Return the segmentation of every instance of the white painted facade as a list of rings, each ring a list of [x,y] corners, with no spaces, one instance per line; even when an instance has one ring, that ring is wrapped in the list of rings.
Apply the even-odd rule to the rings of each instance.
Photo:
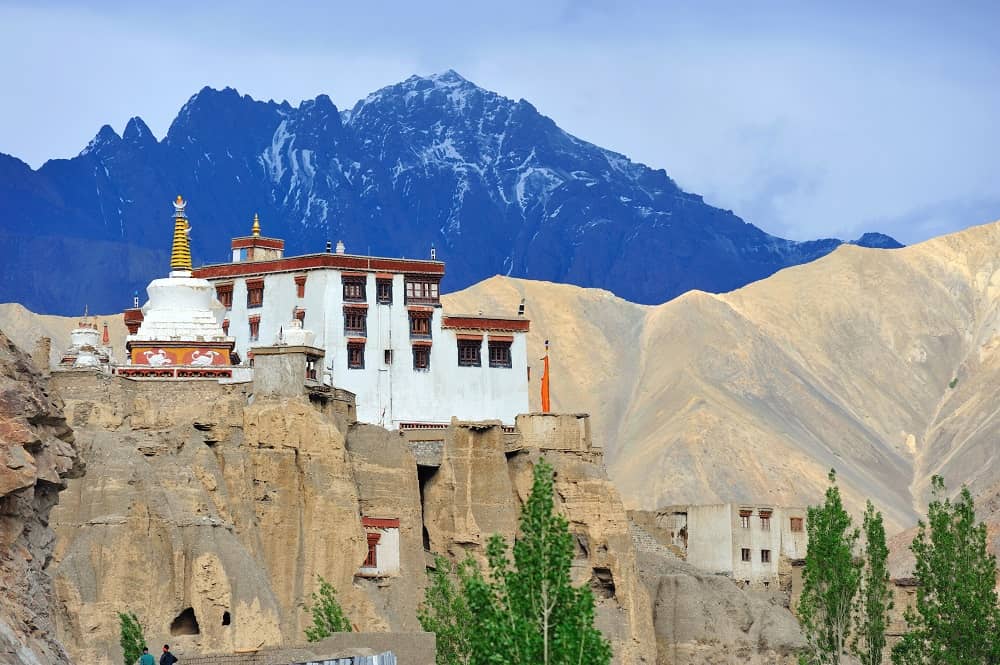
[[[297,270],[247,273],[239,276],[208,277],[214,285],[232,285],[232,304],[224,316],[240,357],[246,362],[254,345],[271,344],[281,330],[287,328],[296,310],[305,310],[303,326],[315,334],[314,345],[325,350],[324,382],[355,393],[358,420],[396,429],[401,423],[447,423],[454,417],[466,420],[498,419],[511,426],[517,414],[529,411],[526,333],[478,328],[460,329],[443,326],[444,311],[439,304],[432,308],[429,368],[414,369],[409,313],[405,295],[406,272],[392,273],[392,304],[377,303],[376,278],[389,279],[387,272],[365,271],[365,302],[344,302],[343,270],[322,267]],[[482,335],[479,367],[460,366],[458,360],[458,339],[459,335]],[[366,332],[363,336],[345,330],[344,305],[367,305]],[[490,367],[488,343],[491,339],[510,338],[511,367]],[[364,366],[358,369],[348,367],[348,342],[364,336]],[[259,307],[247,307],[247,281],[264,281],[263,300]],[[250,316],[259,317],[257,340],[251,340]],[[296,278],[306,277],[302,297],[298,296]],[[517,303],[512,303],[511,318],[516,314]],[[279,267],[290,259],[270,263]],[[350,270],[350,276],[356,276],[360,271]],[[200,270],[213,271],[215,265]]]
[[[155,279],[147,287],[148,300],[142,307],[143,320],[136,334],[128,336],[127,341],[165,341],[176,340],[196,342],[225,341],[226,337],[221,327],[225,310],[216,299],[213,288],[207,280],[194,278],[186,271],[173,271],[168,278]]]
[[[715,504],[704,505],[677,506],[666,509],[659,521],[662,527],[677,535],[674,544],[686,543],[686,561],[706,571],[730,576],[734,579],[752,584],[769,583],[778,578],[780,558],[800,559],[805,557],[807,541],[805,520],[806,510],[802,508],[749,504]]]
[[[366,532],[379,534],[379,539],[375,547],[376,566],[361,565],[359,575],[367,577],[380,577],[397,576],[400,571],[400,529],[396,527],[382,527],[376,528],[368,527]]]

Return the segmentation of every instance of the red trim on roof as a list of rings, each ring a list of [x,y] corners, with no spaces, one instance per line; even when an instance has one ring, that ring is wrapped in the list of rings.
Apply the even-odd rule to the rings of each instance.
[[[394,275],[393,273],[389,273],[380,272],[376,273],[376,278],[381,279],[391,279],[395,276]]]
[[[478,330],[495,330],[517,332],[528,332],[530,325],[530,320],[521,317],[513,318],[458,316],[445,315],[441,321],[444,328],[458,328]]]
[[[458,340],[477,341],[481,342],[483,338],[483,334],[457,334],[456,337]]]
[[[362,337],[347,337],[348,344],[362,344],[362,345],[366,343],[367,339]]]
[[[441,276],[445,273],[444,262],[435,261],[400,259],[332,254],[324,253],[277,259],[219,264],[203,266],[193,271],[195,277],[207,279],[216,279],[324,268],[339,270],[370,271]]]
[[[412,346],[431,347],[432,345],[432,340],[411,340]]]
[[[349,302],[345,302],[343,306],[345,310],[350,309],[354,309],[367,310],[369,306],[367,303],[357,303],[347,301]]]
[[[397,518],[380,518],[362,517],[362,527],[387,528],[399,528],[400,524],[400,520]]]
[[[243,237],[232,239],[231,249],[240,249],[256,247],[283,250],[285,246],[285,241],[281,239],[258,237]]]
[[[434,307],[424,306],[407,306],[408,313],[415,313],[432,315],[435,309]]]

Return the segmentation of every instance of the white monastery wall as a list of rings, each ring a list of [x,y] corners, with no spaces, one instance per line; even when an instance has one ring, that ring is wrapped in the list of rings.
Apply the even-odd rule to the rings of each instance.
[[[245,361],[252,346],[273,344],[281,326],[288,327],[296,307],[305,309],[304,327],[316,333],[315,345],[325,350],[326,382],[357,394],[358,420],[392,428],[406,422],[449,422],[453,416],[463,420],[497,419],[512,425],[517,414],[529,411],[526,335],[503,333],[512,339],[510,368],[489,367],[488,341],[491,333],[482,330],[481,367],[459,366],[456,330],[442,328],[443,307],[437,306],[433,311],[429,370],[413,369],[409,314],[405,300],[405,275],[396,273],[392,278],[393,304],[377,304],[375,273],[366,275],[366,303],[344,303],[341,270],[313,269],[306,272],[264,274],[263,306],[247,308],[247,279],[256,280],[259,276],[213,279],[212,283],[233,283],[232,308],[225,314],[229,322],[229,335],[236,339],[236,350]],[[344,333],[344,304],[368,304],[363,369],[348,368],[348,339],[356,335]],[[258,342],[250,341],[249,316],[260,316]],[[296,276],[307,274],[303,298],[297,297]],[[391,362],[386,364],[384,350],[391,350]]]
[[[688,543],[687,554],[688,561],[709,572],[733,574],[733,548],[732,507],[729,503],[716,505],[688,506],[687,511]]]

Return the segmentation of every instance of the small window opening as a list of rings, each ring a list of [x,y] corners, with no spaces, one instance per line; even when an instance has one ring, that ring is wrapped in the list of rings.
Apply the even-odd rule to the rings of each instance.
[[[229,611],[224,611],[222,617],[222,625],[227,626],[231,625],[231,616]]]

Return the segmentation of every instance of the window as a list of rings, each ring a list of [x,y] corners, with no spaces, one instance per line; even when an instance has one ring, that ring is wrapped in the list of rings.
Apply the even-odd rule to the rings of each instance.
[[[752,511],[748,510],[740,510],[740,524],[741,528],[750,529],[750,519],[752,515]]]
[[[247,281],[247,308],[257,308],[262,306],[264,293],[264,284],[263,280]]]
[[[766,549],[761,549],[761,563],[769,563],[771,560],[771,551]]]
[[[228,336],[229,332],[229,328],[230,324],[229,319],[224,319],[222,325],[222,327],[224,334]]]
[[[458,366],[473,366],[477,367],[481,366],[481,340],[468,340],[458,339]]]
[[[305,288],[307,277],[306,275],[299,275],[294,278],[296,286],[297,297],[302,299],[305,295]]]
[[[364,369],[364,343],[348,343],[348,369]]]
[[[799,517],[791,517],[790,520],[790,530],[793,532],[803,532],[803,518]]]
[[[344,307],[344,326],[345,334],[358,335],[366,335],[366,318],[367,310],[355,307]]]
[[[762,530],[769,530],[770,528],[771,511],[767,511],[761,510],[759,513],[760,521]]]
[[[366,533],[367,539],[368,552],[363,567],[377,568],[377,547],[381,534],[377,533]]]
[[[512,368],[511,351],[511,343],[502,341],[494,341],[490,340],[489,345],[489,366],[492,368]]]
[[[428,312],[411,311],[409,315],[410,325],[410,336],[420,338],[429,338],[431,335],[431,318],[432,314]]]
[[[216,288],[217,298],[222,305],[227,309],[232,309],[233,286],[230,282],[229,284],[219,285]]]
[[[392,292],[392,283],[391,279],[376,279],[376,290],[377,302],[380,304],[392,304],[393,299]]]
[[[366,278],[362,277],[343,277],[343,297],[344,301],[353,302],[366,302]]]
[[[436,304],[439,302],[439,285],[437,281],[417,279],[407,279],[405,292],[407,304],[413,303]]]
[[[741,560],[744,562],[751,562],[751,550],[748,548],[741,548]]]
[[[317,363],[315,359],[309,358],[311,359],[307,359],[306,366],[306,379],[315,381],[318,380],[318,376]]]
[[[429,370],[430,348],[431,347],[419,345],[412,347],[413,357],[413,370]]]
[[[304,325],[306,310],[302,308],[295,308],[294,313],[294,318],[300,322]]]
[[[249,327],[249,335],[250,341],[259,341],[259,334],[260,316],[252,316],[248,319]]]
[[[392,349],[384,349],[384,364],[389,365],[392,363]]]

